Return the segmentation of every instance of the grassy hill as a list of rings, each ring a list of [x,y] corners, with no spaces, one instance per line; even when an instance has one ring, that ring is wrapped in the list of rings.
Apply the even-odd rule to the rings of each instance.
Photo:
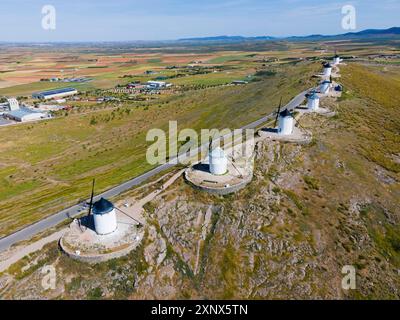
[[[145,158],[147,145],[145,138],[147,131],[152,128],[167,129],[168,120],[177,120],[180,128],[192,128],[198,130],[202,128],[238,128],[273,111],[282,95],[287,102],[301,91],[314,85],[314,80],[310,80],[311,75],[320,68],[318,63],[303,63],[296,66],[283,65],[277,69],[277,73],[245,86],[230,86],[191,91],[164,100],[148,103],[143,105],[129,104],[109,110],[94,110],[90,112],[74,114],[38,123],[0,128],[0,151],[2,155],[0,165],[0,236],[6,234],[88,197],[91,178],[96,177],[98,193],[151,169]]]
[[[193,189],[181,179],[172,185],[165,194],[146,205],[147,231],[143,244],[128,256],[96,265],[97,274],[93,274],[89,265],[72,260],[61,254],[55,243],[14,265],[9,271],[17,279],[2,293],[4,297],[22,298],[27,297],[70,298],[202,299],[399,299],[400,239],[400,178],[399,126],[397,108],[400,101],[398,82],[400,71],[396,66],[386,67],[351,63],[340,68],[345,92],[340,100],[324,99],[322,105],[336,111],[336,116],[328,118],[317,115],[309,115],[301,118],[301,125],[312,131],[314,139],[310,145],[304,146],[274,142],[258,144],[254,179],[250,185],[238,193],[224,197],[212,196]],[[41,288],[38,265],[51,264],[57,268],[57,290],[44,292]],[[258,83],[248,88],[242,88],[240,94],[246,96],[247,106],[257,114],[261,103],[254,94],[262,86],[267,91],[266,83]],[[355,266],[357,274],[355,290],[342,290],[342,268],[347,265]],[[243,107],[237,98],[227,102],[235,111],[237,121],[244,121]],[[212,122],[202,109],[197,111],[198,125]],[[167,252],[161,263],[154,263],[162,254],[156,250],[165,241]],[[233,121],[226,110],[223,117],[228,122]],[[207,212],[213,213],[208,223],[205,218]],[[226,91],[224,96],[227,100],[232,92]],[[32,260],[40,262],[27,266]]]

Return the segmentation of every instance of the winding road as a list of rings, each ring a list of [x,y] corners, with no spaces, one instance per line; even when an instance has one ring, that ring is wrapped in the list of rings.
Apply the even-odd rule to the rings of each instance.
[[[58,212],[5,237],[0,239],[0,252],[4,251],[20,241],[27,240],[40,233],[50,228],[54,227],[68,219],[74,218],[82,213],[82,204],[78,204]],[[150,178],[177,165],[175,164],[177,156],[169,162],[161,165],[139,176],[110,189],[94,197],[95,202],[102,197],[107,198],[111,198],[120,194],[144,182]],[[303,102],[309,89],[301,93],[292,99],[283,109],[293,110]],[[277,114],[274,112],[241,128],[242,129],[254,129],[273,118]],[[199,147],[188,155],[184,154],[177,157],[181,159],[188,157],[193,157],[206,148],[208,148],[208,144]]]

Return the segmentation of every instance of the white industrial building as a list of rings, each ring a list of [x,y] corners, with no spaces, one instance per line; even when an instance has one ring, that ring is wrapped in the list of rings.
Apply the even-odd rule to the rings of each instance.
[[[4,117],[9,119],[12,120],[20,122],[26,122],[39,120],[49,118],[49,116],[47,113],[43,112],[32,111],[32,110],[24,108],[20,108],[20,109],[10,111],[3,114]]]
[[[95,230],[97,234],[102,235],[110,234],[117,230],[117,222],[116,211],[114,205],[109,201],[103,198],[100,199],[100,200],[93,204],[93,217]]]
[[[289,135],[293,133],[294,125],[294,118],[291,112],[287,109],[283,110],[285,111],[280,112],[279,117],[279,123],[278,130],[278,134],[283,135]]]
[[[224,151],[219,147],[218,147],[209,152],[209,169],[211,174],[216,175],[223,175],[227,172],[228,168],[228,160],[226,155]]]
[[[20,108],[18,100],[14,98],[9,98],[11,99],[7,99],[7,100],[9,107],[10,111],[17,110]]]
[[[319,106],[320,100],[319,96],[314,92],[312,92],[312,94],[308,97],[308,101],[307,108],[310,110],[314,111],[318,110]]]
[[[159,89],[166,88],[172,86],[172,84],[162,81],[148,81],[146,87],[149,89]]]
[[[34,98],[46,100],[54,99],[58,99],[77,94],[79,92],[74,88],[61,88],[63,89],[58,89],[47,91],[35,93],[31,96]]]

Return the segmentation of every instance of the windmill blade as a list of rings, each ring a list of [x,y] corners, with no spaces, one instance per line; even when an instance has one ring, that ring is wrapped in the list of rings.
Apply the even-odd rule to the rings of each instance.
[[[92,185],[92,189],[90,201],[88,215],[89,217],[91,214],[93,203],[94,193],[95,183],[95,179],[93,179]]]
[[[238,169],[234,163],[234,158],[232,157],[227,157],[228,161],[232,164],[233,168],[236,170],[239,175],[240,178],[243,178],[243,175]]]
[[[294,115],[292,115],[292,116],[294,120],[298,126],[299,127],[305,131],[306,132],[308,131],[300,124],[299,120],[296,119]]]
[[[209,137],[209,144],[207,152],[208,155],[210,155],[212,151],[213,145],[213,137]]]
[[[276,127],[278,120],[280,112],[282,105],[282,98],[281,96],[280,102],[276,116],[274,124],[274,128]]]
[[[122,210],[116,207],[115,208],[115,209],[128,217],[132,220],[136,222],[138,226],[138,227],[142,227],[144,225],[141,222],[130,215]]]

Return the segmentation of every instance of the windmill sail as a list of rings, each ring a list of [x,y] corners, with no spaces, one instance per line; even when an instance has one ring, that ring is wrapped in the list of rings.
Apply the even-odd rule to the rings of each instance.
[[[93,204],[94,192],[95,183],[95,179],[93,179],[92,185],[92,189],[90,201],[88,214],[90,217],[91,213]]]
[[[281,96],[280,102],[276,116],[275,120],[274,127],[276,127],[278,120],[280,112],[282,105],[282,98]]]
[[[212,151],[213,139],[211,136],[209,139],[209,148],[208,149],[210,153]]]

